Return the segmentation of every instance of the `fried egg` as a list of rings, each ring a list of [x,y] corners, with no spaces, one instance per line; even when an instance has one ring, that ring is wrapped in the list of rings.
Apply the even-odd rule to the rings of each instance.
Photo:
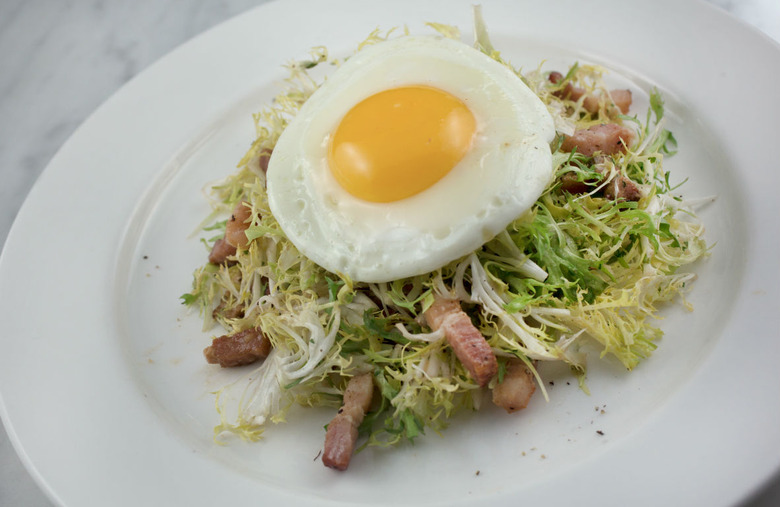
[[[365,47],[341,65],[303,105],[277,141],[267,169],[267,190],[270,209],[286,236],[304,255],[327,270],[349,276],[353,281],[378,282],[390,281],[433,271],[480,247],[531,207],[552,179],[551,142],[554,136],[553,121],[544,104],[512,70],[462,42],[440,37],[406,36]]]

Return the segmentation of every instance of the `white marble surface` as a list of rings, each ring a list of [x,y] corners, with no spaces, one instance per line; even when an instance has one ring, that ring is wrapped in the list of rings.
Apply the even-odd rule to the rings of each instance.
[[[54,154],[86,117],[123,84],[159,58],[183,42],[226,19],[265,2],[261,0],[184,1],[178,0],[0,0],[0,247],[4,243],[15,216],[35,181]],[[4,431],[0,431],[0,506],[51,506],[52,504],[23,467]],[[780,42],[780,0],[707,0],[762,31],[775,40]],[[780,476],[746,503],[747,507],[780,506]]]

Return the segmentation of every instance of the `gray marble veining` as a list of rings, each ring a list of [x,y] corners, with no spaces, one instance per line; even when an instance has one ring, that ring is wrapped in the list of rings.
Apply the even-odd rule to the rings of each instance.
[[[0,4],[0,129],[0,245],[4,241],[16,213],[43,168],[83,120],[120,87],[146,67],[185,41],[224,20],[262,3],[255,0],[236,0],[217,2],[153,1],[107,1],[3,0]]]

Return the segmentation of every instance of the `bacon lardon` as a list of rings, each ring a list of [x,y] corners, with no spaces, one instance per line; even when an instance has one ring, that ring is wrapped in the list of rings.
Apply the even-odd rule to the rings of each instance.
[[[229,335],[224,335],[214,339],[209,347],[205,348],[203,352],[208,364],[218,364],[223,367],[232,367],[250,364],[267,357],[271,349],[270,341],[259,328],[252,328]]]
[[[218,265],[226,263],[229,257],[235,255],[236,251],[236,247],[230,244],[223,238],[216,241],[213,246],[208,258],[210,263]]]
[[[327,428],[322,459],[323,465],[342,471],[347,469],[351,460],[358,437],[358,429],[371,404],[373,393],[373,376],[369,373],[365,373],[350,378],[344,393],[342,406]]]
[[[630,145],[634,138],[634,133],[630,128],[613,123],[606,123],[593,126],[587,129],[576,130],[572,136],[566,136],[561,146],[561,150],[565,152],[571,152],[576,151],[586,156],[591,156],[596,153],[600,153],[604,155],[612,155],[625,152],[628,145]]]
[[[573,85],[568,81],[563,88],[553,93],[557,97],[577,102],[584,96],[582,105],[585,110],[591,113],[595,113],[599,111],[600,103],[600,97],[596,95],[590,94],[584,89]],[[615,89],[609,91],[609,97],[620,113],[627,114],[632,103],[632,94],[630,90],[626,89]],[[552,71],[548,78],[551,83],[556,84],[560,82],[564,77],[560,72]]]
[[[249,204],[242,201],[237,204],[226,224],[225,234],[224,238],[227,243],[237,248],[245,248],[249,242],[246,236],[246,232],[251,222],[251,208]]]
[[[534,381],[533,374],[526,364],[518,359],[507,360],[506,371],[501,382],[496,384],[492,391],[493,403],[511,413],[525,408],[530,400],[536,389],[536,385]]]
[[[228,262],[229,257],[235,255],[238,247],[245,248],[248,243],[248,240],[245,233],[251,222],[251,209],[247,203],[242,201],[237,204],[226,224],[225,231],[225,236],[215,242],[209,255],[208,259],[211,264],[219,265]]]
[[[462,309],[459,301],[437,296],[433,304],[425,313],[426,322],[434,330],[442,329],[448,342],[458,358],[473,379],[481,386],[485,386],[498,371],[498,364],[494,353],[484,337],[473,324],[468,316]]]

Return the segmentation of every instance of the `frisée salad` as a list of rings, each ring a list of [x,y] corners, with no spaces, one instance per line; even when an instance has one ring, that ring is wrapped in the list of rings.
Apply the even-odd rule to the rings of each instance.
[[[491,43],[480,14],[476,10],[474,46],[462,43],[456,27],[430,23],[433,38],[469,48],[506,69],[540,101],[555,130],[549,145],[549,178],[527,208],[476,248],[423,273],[387,280],[360,280],[341,270],[327,269],[304,254],[273,213],[268,182],[283,170],[280,139],[308,102],[331,79],[315,75],[323,70],[337,72],[365,52],[410,35],[374,31],[345,62],[332,57],[325,47],[314,48],[308,58],[288,64],[286,87],[266,108],[254,115],[257,135],[233,174],[208,188],[212,213],[202,221],[205,263],[195,271],[192,287],[181,299],[198,310],[214,340],[203,352],[213,367],[241,367],[247,374],[216,392],[215,438],[221,441],[230,433],[251,441],[260,439],[271,423],[283,422],[292,405],[333,407],[334,419],[324,432],[324,464],[342,471],[360,446],[390,446],[444,431],[458,412],[475,410],[489,399],[510,413],[522,409],[532,395],[549,397],[537,366],[543,361],[565,362],[585,391],[589,356],[618,361],[629,371],[653,354],[663,333],[655,321],[660,306],[672,302],[691,308],[684,298],[696,276],[685,268],[708,254],[703,227],[695,212],[699,202],[682,197],[680,184],[663,164],[678,149],[673,134],[665,128],[663,96],[656,90],[649,91],[650,107],[638,114],[631,110],[631,90],[610,90],[604,82],[605,68],[578,62],[565,69],[515,69]]]

